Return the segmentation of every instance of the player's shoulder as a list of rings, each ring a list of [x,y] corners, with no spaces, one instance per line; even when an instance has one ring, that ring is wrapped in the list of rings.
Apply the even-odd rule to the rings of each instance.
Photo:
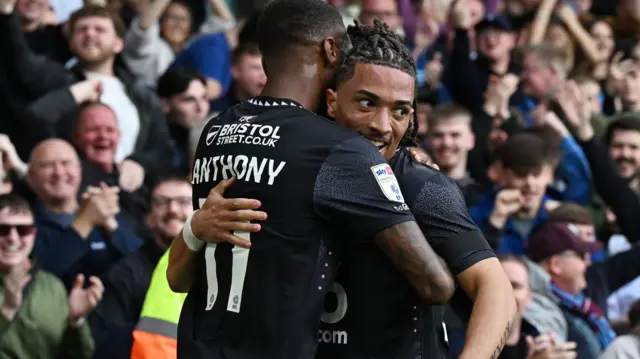
[[[337,143],[359,136],[356,132],[339,125],[335,122],[306,109],[296,102],[288,99],[258,96],[238,104],[221,114],[218,119],[222,122],[242,122],[243,117],[246,122],[259,123],[286,126],[290,132],[295,132],[300,138],[316,142],[316,141]]]
[[[398,179],[402,183],[418,183],[421,185],[428,183],[445,187],[458,189],[458,187],[454,180],[453,180],[445,174],[438,170],[421,162],[414,160],[406,147],[401,147],[392,159],[390,163]]]

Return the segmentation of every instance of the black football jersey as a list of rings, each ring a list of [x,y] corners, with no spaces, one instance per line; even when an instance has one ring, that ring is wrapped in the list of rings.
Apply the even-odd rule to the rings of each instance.
[[[196,284],[188,294],[179,323],[178,358],[300,359],[313,358],[318,344],[317,333],[323,302],[339,258],[337,249],[348,241],[365,240],[387,227],[414,219],[395,190],[397,183],[389,166],[371,143],[354,132],[316,115],[291,100],[257,97],[233,107],[210,121],[204,129],[197,148],[193,172],[193,195],[195,208],[202,206],[210,190],[221,180],[235,176],[237,180],[226,193],[225,197],[258,199],[269,216],[258,233],[237,233],[251,240],[251,249],[244,249],[227,244],[207,244],[202,253],[200,274]],[[351,235],[337,237],[335,233]]]
[[[384,253],[375,246],[365,242],[349,242],[335,281],[326,300],[319,333],[318,359],[391,359],[448,358],[447,334],[442,323],[443,310],[441,306],[424,306],[413,289]],[[437,254],[446,261],[455,276],[479,261],[495,256],[489,245],[470,217],[463,197],[455,182],[440,172],[413,160],[405,148],[399,150],[389,163],[400,185],[398,192],[404,195],[407,209],[411,209],[426,238]]]

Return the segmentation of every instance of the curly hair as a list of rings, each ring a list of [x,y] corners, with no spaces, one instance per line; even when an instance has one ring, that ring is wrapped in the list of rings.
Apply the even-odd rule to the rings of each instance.
[[[402,38],[397,35],[384,23],[376,19],[373,25],[365,25],[358,22],[348,27],[347,32],[351,40],[352,47],[345,56],[342,66],[336,72],[336,86],[352,78],[357,64],[368,64],[385,66],[399,70],[413,77],[415,81],[413,106],[414,110],[412,121],[400,144],[404,146],[415,146],[417,142],[418,125],[417,116],[417,106],[415,95],[418,87],[416,65],[411,53],[403,43]]]

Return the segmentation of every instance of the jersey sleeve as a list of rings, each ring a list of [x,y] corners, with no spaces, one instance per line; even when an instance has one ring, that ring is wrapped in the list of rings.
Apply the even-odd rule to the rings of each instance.
[[[411,209],[427,240],[431,245],[436,253],[444,259],[455,276],[480,261],[495,256],[493,251],[481,232],[471,219],[462,194],[455,182],[441,174],[433,175],[428,181],[421,184],[421,188],[413,204]]]
[[[330,154],[325,160],[320,169],[317,176],[314,189],[314,202],[315,208],[319,215],[330,222],[338,224],[343,228],[347,228],[359,240],[367,240],[377,233],[389,227],[403,222],[415,220],[404,200],[399,185],[391,168],[384,160],[374,146],[363,138],[358,136],[345,141],[334,147]]]

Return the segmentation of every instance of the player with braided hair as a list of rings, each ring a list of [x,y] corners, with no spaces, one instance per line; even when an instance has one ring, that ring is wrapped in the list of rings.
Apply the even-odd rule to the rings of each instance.
[[[396,34],[385,24],[375,19],[373,26],[358,24],[349,27],[348,32],[353,46],[336,72],[335,90],[327,90],[327,113],[340,124],[356,131],[374,144],[389,163],[399,182],[399,188],[429,243],[448,266],[466,293],[477,303],[471,315],[474,325],[462,357],[488,358],[501,349],[501,340],[515,312],[515,303],[509,282],[489,245],[469,216],[464,199],[454,181],[438,171],[415,161],[403,146],[415,146],[418,123],[416,113],[416,67],[411,54]],[[449,358],[448,349],[445,344],[446,330],[442,323],[443,307],[422,304],[411,287],[388,262],[382,251],[368,243],[358,243],[350,246],[327,299],[319,333],[318,359],[399,358]],[[494,317],[483,314],[492,303],[503,311]]]
[[[474,329],[488,332],[479,337],[477,331],[469,333],[482,339],[487,348],[471,347],[474,358],[489,358],[500,344],[507,321],[516,311],[510,284],[490,247],[469,216],[464,200],[455,182],[443,174],[413,159],[402,145],[409,143],[417,131],[415,114],[416,74],[414,62],[399,38],[384,24],[378,21],[371,26],[357,24],[347,29],[353,46],[345,55],[343,62],[336,72],[335,89],[326,90],[327,113],[338,123],[359,133],[375,145],[390,165],[385,167],[373,166],[371,170],[382,185],[387,176],[394,173],[398,181],[385,187],[390,198],[400,201],[394,209],[398,211],[412,211],[424,236],[435,251],[446,263],[465,291],[477,302],[483,295],[485,306],[487,292],[492,296],[489,304],[496,303],[503,313],[501,317],[488,319],[498,323],[498,330],[488,325],[486,317],[474,318]],[[449,358],[445,344],[446,334],[443,330],[441,307],[426,305],[409,283],[388,259],[384,252],[373,244],[373,240],[345,241],[346,251],[340,269],[327,297],[318,338],[319,344],[316,359],[403,358]],[[331,190],[342,193],[351,191],[341,179],[344,175],[338,170],[329,180],[336,181]],[[234,210],[233,200],[207,199],[216,201],[214,207]],[[252,220],[243,216],[251,211],[237,212],[237,220]],[[486,273],[491,281],[478,281],[478,273]],[[206,226],[217,227],[218,223],[211,221]],[[342,232],[343,237],[351,237],[351,232]],[[360,196],[367,197],[367,191],[359,191]]]
[[[349,26],[347,34],[355,41],[343,64],[336,73],[336,82],[340,83],[351,78],[354,73],[356,64],[366,64],[379,65],[400,70],[414,78],[414,89],[418,87],[415,62],[410,51],[406,48],[401,37],[394,33],[387,25],[376,19],[373,26],[362,25],[355,20],[355,25]],[[417,110],[417,103],[415,97],[412,103],[413,115],[409,127],[400,144],[404,146],[416,146],[418,129]]]

